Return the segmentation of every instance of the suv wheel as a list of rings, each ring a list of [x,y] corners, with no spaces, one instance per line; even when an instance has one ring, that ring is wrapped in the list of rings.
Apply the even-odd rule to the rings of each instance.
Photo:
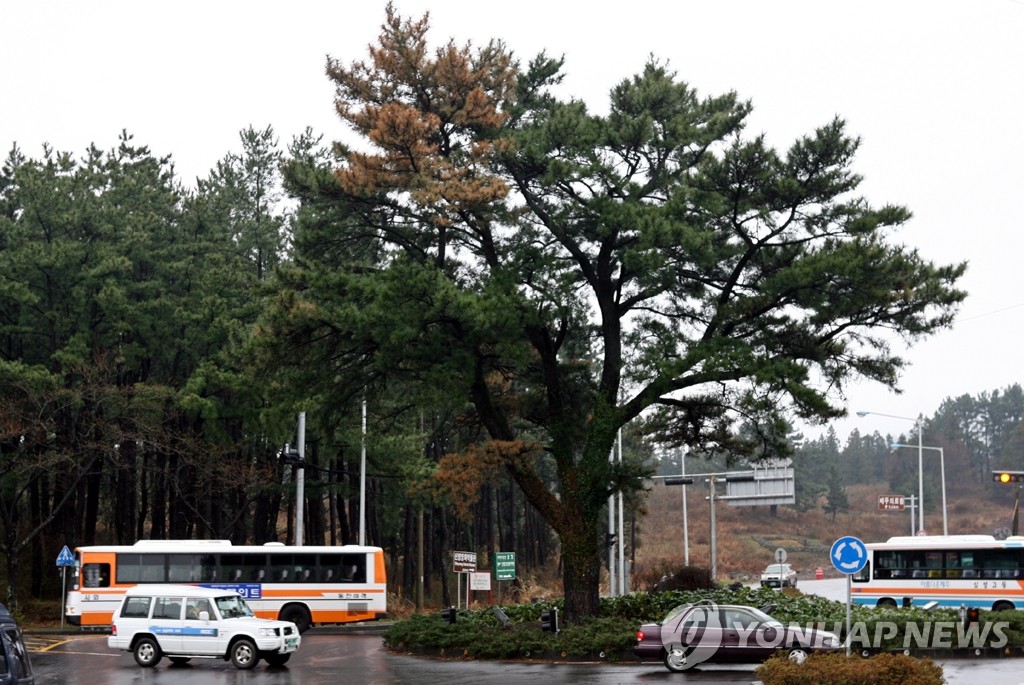
[[[155,639],[150,637],[142,637],[137,641],[133,650],[134,657],[137,663],[143,667],[155,667],[161,659],[162,655],[159,645]]]
[[[244,670],[253,668],[259,662],[259,653],[254,643],[248,638],[241,638],[231,645],[230,652],[230,658],[233,665],[238,669]]]

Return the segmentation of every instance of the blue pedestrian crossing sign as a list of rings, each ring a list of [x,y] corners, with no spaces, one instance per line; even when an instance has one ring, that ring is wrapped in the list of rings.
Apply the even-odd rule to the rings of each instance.
[[[67,545],[64,545],[56,560],[56,566],[61,567],[73,567],[75,564],[75,560],[73,555]]]
[[[842,573],[852,575],[863,569],[867,562],[867,550],[865,544],[855,536],[846,536],[834,541],[830,551],[830,558],[835,568]]]

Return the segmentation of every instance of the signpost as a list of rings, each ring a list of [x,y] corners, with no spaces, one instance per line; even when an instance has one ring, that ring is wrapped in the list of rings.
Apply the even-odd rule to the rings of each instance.
[[[470,576],[470,590],[477,591],[489,591],[491,588],[491,577],[489,573],[485,572],[473,572],[469,574]]]
[[[66,608],[66,575],[67,567],[75,567],[75,558],[67,545],[64,545],[56,559],[56,566],[61,569],[62,579],[62,599],[61,622],[62,631],[64,627],[64,619]]]
[[[905,497],[902,495],[883,495],[878,497],[878,509],[881,511],[901,511],[905,510]]]
[[[457,596],[457,606],[461,601],[461,594],[462,574],[473,573],[476,571],[477,563],[477,556],[476,552],[466,551],[455,551],[453,557],[453,569],[458,575]],[[467,581],[467,597],[466,608],[469,609],[470,597],[469,593],[470,591],[469,583]]]
[[[513,580],[516,578],[515,557],[515,552],[496,552],[495,557],[494,574],[495,580]]]
[[[515,552],[495,552],[494,557],[494,566],[493,573],[496,581],[509,580],[513,580],[516,578],[515,557]],[[502,587],[499,582],[498,589],[498,601],[500,605],[502,597]]]
[[[830,551],[830,558],[835,568],[847,576],[846,615],[846,656],[850,657],[851,613],[851,583],[852,575],[863,569],[867,562],[867,552],[865,544],[855,536],[846,536],[834,541]]]
[[[477,555],[475,552],[463,551],[454,551],[453,568],[454,572],[459,573],[470,573],[476,571],[477,563]]]
[[[917,497],[913,495],[908,496],[902,495],[880,495],[878,498],[878,511],[901,511],[910,510],[911,518],[911,533],[913,536],[916,532],[915,515],[915,504]]]

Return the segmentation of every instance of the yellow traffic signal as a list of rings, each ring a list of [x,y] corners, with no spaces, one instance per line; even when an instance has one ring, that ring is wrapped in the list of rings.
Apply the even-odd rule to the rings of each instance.
[[[993,471],[993,481],[1001,483],[1024,482],[1024,472],[1018,471]]]

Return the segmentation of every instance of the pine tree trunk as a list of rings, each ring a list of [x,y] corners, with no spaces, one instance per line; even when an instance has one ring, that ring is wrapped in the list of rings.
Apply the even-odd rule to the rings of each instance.
[[[585,618],[598,616],[600,607],[600,537],[595,522],[599,519],[595,511],[593,516],[572,517],[561,536],[563,569],[564,621],[568,624],[578,624]]]

